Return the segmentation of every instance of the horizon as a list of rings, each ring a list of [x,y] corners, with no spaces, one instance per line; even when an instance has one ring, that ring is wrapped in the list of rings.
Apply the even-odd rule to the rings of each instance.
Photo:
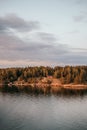
[[[52,67],[59,66],[86,66],[87,64],[87,10],[87,0],[50,0],[36,0],[38,1],[32,0],[0,0],[0,68],[12,68],[17,67],[38,66],[48,66]]]
[[[1,68],[0,66],[1,71],[3,69],[11,69],[24,68],[32,68],[39,67],[37,68],[44,67],[46,68],[47,67],[55,69],[53,68],[57,67],[63,67],[61,68],[70,67],[87,67],[87,65],[66,65],[62,66],[58,65],[54,66],[46,66],[40,65],[42,66],[38,66],[32,65],[34,66],[21,66],[9,67],[5,67]]]

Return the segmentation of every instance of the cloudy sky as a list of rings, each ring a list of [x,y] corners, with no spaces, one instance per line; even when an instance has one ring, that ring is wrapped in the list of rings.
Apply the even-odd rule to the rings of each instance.
[[[64,65],[87,65],[87,0],[0,0],[0,67],[7,67],[28,66],[34,66],[39,65],[37,66],[43,65],[47,66]]]

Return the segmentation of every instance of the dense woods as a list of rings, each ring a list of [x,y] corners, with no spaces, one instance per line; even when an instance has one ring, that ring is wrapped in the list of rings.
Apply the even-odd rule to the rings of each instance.
[[[86,84],[87,82],[87,66],[67,66],[63,67],[57,66],[53,68],[51,67],[47,67],[42,66],[38,67],[34,67],[18,68],[12,68],[0,69],[0,83],[7,83],[17,81],[33,82],[35,82],[35,78],[39,78],[51,76],[58,79],[64,84],[74,83],[75,84]]]

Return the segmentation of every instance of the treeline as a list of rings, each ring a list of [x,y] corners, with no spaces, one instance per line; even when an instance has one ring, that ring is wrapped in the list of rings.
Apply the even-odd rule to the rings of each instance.
[[[16,81],[20,81],[24,80],[26,82],[30,82],[32,80],[33,82],[33,79],[38,78],[46,77],[51,76],[55,78],[61,79],[59,80],[64,84],[74,83],[77,84],[86,84],[87,82],[87,66],[67,66],[63,67],[57,66],[53,68],[51,67],[47,67],[41,66],[39,67],[34,67],[18,68],[12,68],[0,69],[0,83],[4,83],[5,82],[7,83]]]

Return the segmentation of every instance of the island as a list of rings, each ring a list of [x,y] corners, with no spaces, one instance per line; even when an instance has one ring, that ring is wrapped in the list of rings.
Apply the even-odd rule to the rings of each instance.
[[[60,66],[52,67],[46,66],[48,67],[40,66],[41,67],[36,66],[34,67],[29,67],[21,68],[23,67],[15,68],[6,68],[0,69],[0,89],[1,91],[10,92],[25,92],[30,93],[45,94],[49,94],[54,93],[52,94],[68,93],[72,94],[77,93],[81,93],[79,94],[86,93],[87,91],[87,66]]]

